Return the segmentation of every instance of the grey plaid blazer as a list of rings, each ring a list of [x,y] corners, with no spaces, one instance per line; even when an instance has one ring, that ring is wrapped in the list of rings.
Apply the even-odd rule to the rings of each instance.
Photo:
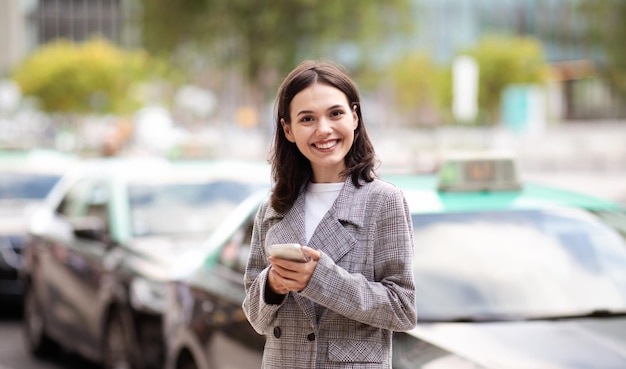
[[[305,243],[304,190],[299,196],[291,209],[285,214],[277,213],[267,202],[259,208],[255,221],[250,255],[245,274],[246,297],[243,303],[243,309],[252,327],[266,338],[262,367],[275,369],[322,368],[391,368],[391,341],[393,331],[411,330],[416,324],[415,288],[412,269],[413,251],[413,232],[409,209],[402,192],[396,186],[379,179],[356,188],[348,177],[336,201],[319,224],[308,245],[321,251],[322,255],[307,287],[299,293],[290,292],[279,304],[268,304],[264,297],[269,266],[267,261],[269,245],[277,243]]]

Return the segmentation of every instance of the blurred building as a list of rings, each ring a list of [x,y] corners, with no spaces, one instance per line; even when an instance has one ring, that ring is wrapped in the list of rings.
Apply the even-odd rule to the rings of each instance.
[[[508,36],[532,36],[538,38],[543,43],[548,61],[555,62],[584,59],[591,56],[583,41],[585,22],[582,22],[576,8],[582,0],[503,0],[499,1],[487,0],[416,0],[415,15],[418,29],[415,46],[429,50],[438,61],[449,61],[458,50],[472,46],[484,35],[489,34]]]
[[[104,37],[118,44],[130,46],[139,44],[137,26],[131,20],[135,12],[137,1],[133,0],[1,0],[0,5],[0,76],[7,73],[26,55],[42,44],[59,39],[66,39],[80,42],[95,36]]]
[[[129,37],[130,25],[128,20],[133,2],[125,0],[33,0],[37,4],[26,15],[28,24],[27,28],[36,35],[37,44],[41,44],[61,38],[77,41],[83,41],[97,35],[108,39],[119,44],[127,44]]]
[[[449,62],[458,50],[471,46],[486,34],[518,36],[532,36],[542,41],[547,59],[560,72],[560,87],[563,102],[561,115],[564,120],[626,118],[622,102],[615,97],[610,90],[589,72],[598,52],[590,49],[583,40],[587,30],[576,5],[589,0],[413,0],[417,32],[408,42],[401,44],[402,48],[411,47],[428,51],[440,62]],[[139,46],[141,42],[138,19],[140,1],[135,0],[0,0],[0,76],[38,45],[60,38],[81,41],[97,34],[125,46]]]
[[[558,73],[563,103],[562,119],[567,120],[585,120],[626,118],[626,109],[622,109],[624,102],[619,100],[610,89],[593,76],[593,64],[602,57],[598,50],[591,48],[585,39],[588,31],[586,21],[577,8],[584,0],[416,0],[415,15],[418,30],[412,46],[430,52],[437,61],[449,63],[458,51],[473,45],[486,35],[519,36],[531,36],[541,41],[547,61],[553,66]]]
[[[10,68],[18,62],[24,53],[22,36],[24,32],[22,2],[19,0],[4,0],[0,2],[0,78],[11,69]]]

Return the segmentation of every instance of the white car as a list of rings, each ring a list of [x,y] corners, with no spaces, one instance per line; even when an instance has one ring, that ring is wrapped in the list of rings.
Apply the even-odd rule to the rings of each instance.
[[[209,162],[172,162],[160,159],[138,158],[112,158],[89,161],[63,178],[48,196],[44,206],[31,218],[30,238],[24,248],[24,326],[29,350],[35,355],[44,357],[60,347],[74,351],[108,369],[121,368],[161,368],[164,362],[162,315],[165,310],[165,288],[171,263],[177,255],[202,245],[204,241],[241,201],[259,188],[267,188],[270,176],[267,163],[238,162],[221,160]]]

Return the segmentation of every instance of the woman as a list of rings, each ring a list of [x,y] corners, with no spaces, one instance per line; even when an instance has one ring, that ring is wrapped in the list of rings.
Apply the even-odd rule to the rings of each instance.
[[[276,131],[270,158],[274,187],[268,202],[261,206],[255,219],[251,251],[245,274],[246,297],[242,306],[254,330],[267,337],[263,357],[263,368],[391,368],[391,350],[392,332],[413,329],[417,319],[412,268],[413,242],[412,224],[406,201],[398,188],[377,178],[375,174],[376,156],[362,119],[359,93],[354,83],[340,67],[330,62],[306,61],[296,67],[286,78],[279,89],[276,104]],[[299,243],[310,261],[302,263],[269,256],[270,244]]]

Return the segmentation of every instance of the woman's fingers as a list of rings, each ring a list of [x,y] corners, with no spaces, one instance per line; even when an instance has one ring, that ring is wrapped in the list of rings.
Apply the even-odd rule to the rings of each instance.
[[[268,279],[268,283],[271,289],[276,293],[281,294],[285,294],[289,292],[289,290],[285,287],[281,277],[277,274],[275,270],[272,268],[269,272]]]
[[[269,260],[272,265],[271,271],[280,282],[276,282],[292,291],[301,291],[307,286],[313,272],[317,263],[318,262],[314,259],[306,263],[290,261],[273,257],[270,257]]]

